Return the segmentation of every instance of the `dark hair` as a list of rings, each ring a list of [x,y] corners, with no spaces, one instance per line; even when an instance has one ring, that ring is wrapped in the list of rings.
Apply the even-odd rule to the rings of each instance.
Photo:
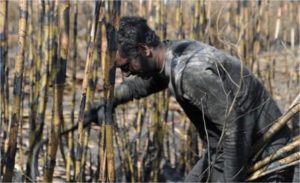
[[[138,51],[137,46],[138,43],[144,43],[149,46],[153,46],[154,47],[159,45],[160,43],[160,38],[155,33],[147,24],[147,22],[144,18],[140,17],[130,16],[132,17],[122,17],[120,21],[120,25],[118,33],[118,43],[119,47],[123,52],[129,56],[134,56],[138,55]]]

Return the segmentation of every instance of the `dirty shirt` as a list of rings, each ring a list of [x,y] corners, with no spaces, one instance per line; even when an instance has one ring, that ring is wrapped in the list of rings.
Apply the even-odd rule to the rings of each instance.
[[[280,110],[275,102],[257,78],[236,58],[224,52],[206,44],[196,41],[182,40],[184,41],[168,41],[164,42],[167,49],[164,70],[160,73],[147,80],[138,77],[125,81],[116,88],[115,93],[115,104],[121,104],[133,99],[138,99],[165,89],[169,89],[188,117],[196,127],[202,140],[206,142],[207,146],[206,154],[202,157],[189,175],[187,176],[186,181],[222,181],[220,182],[245,181],[249,167],[254,162],[252,148],[255,143],[260,140],[264,133],[281,114]],[[280,132],[276,134],[259,155],[259,159],[268,156],[286,144],[290,138],[290,131],[286,125]]]

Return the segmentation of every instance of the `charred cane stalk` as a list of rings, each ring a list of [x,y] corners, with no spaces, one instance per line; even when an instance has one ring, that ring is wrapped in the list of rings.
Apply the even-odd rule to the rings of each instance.
[[[279,160],[267,165],[264,167],[256,171],[248,177],[247,181],[250,181],[255,180],[261,177],[274,172],[281,170],[290,166],[292,166],[298,163],[299,163],[300,159],[300,152],[296,152],[289,156]],[[273,168],[268,168],[270,167],[275,167]]]
[[[54,97],[54,104],[53,108],[54,112],[53,122],[51,127],[50,138],[48,145],[48,151],[46,160],[45,164],[44,179],[45,182],[50,182],[52,181],[55,164],[56,154],[60,138],[60,131],[62,123],[63,117],[63,104],[62,106],[63,98],[63,93],[66,74],[66,66],[68,53],[69,39],[69,18],[70,2],[67,0],[63,1],[59,1],[59,27],[60,31],[59,36],[59,58],[54,65],[55,65]]]
[[[76,0],[74,2],[74,15],[73,20],[74,18],[73,31],[73,46],[72,61],[73,65],[72,72],[72,100],[71,119],[71,125],[73,126],[75,123],[75,115],[76,95],[76,79],[77,51],[77,25],[78,19],[77,21],[78,13],[78,1]],[[73,140],[74,138],[74,134],[73,132],[68,134],[68,146],[69,152],[67,160],[66,169],[66,179],[69,183],[71,180],[71,166],[74,159],[73,160],[74,144]]]
[[[100,6],[100,2],[97,2],[95,8],[95,13],[93,22],[90,34],[90,41],[88,49],[87,57],[86,62],[84,79],[82,85],[82,93],[80,105],[79,119],[78,123],[79,127],[79,140],[77,143],[76,164],[76,178],[79,182],[82,178],[82,171],[83,173],[82,166],[82,160],[84,144],[84,133],[83,129],[84,121],[84,115],[86,103],[89,102],[87,98],[88,86],[92,77],[92,69],[93,65],[92,65],[94,49],[95,47],[95,39],[97,30],[97,26],[99,15]]]
[[[117,50],[116,39],[116,33],[115,29],[111,24],[107,24],[104,17],[101,24],[102,52],[101,57],[102,65],[104,70],[103,74],[104,84],[104,92],[105,112],[104,123],[102,129],[102,145],[103,149],[101,150],[102,154],[101,153],[102,158],[100,166],[100,181],[104,181],[113,182],[115,179],[114,155],[113,138],[113,98],[116,68],[114,64],[115,56]],[[113,1],[113,8],[111,20],[115,28],[119,24],[120,8],[120,1]]]
[[[44,124],[46,107],[47,103],[48,93],[49,69],[50,61],[51,57],[49,48],[50,46],[50,22],[50,2],[48,1],[46,2],[42,2],[45,6],[45,11],[43,29],[44,34],[42,44],[41,70],[41,74],[39,97],[39,101],[37,104],[37,112],[35,122],[35,128],[31,134],[30,132],[30,141],[31,145],[29,158],[28,161],[28,165],[31,165],[30,164],[32,160],[32,156],[33,147],[41,138]],[[30,171],[27,170],[27,175],[30,175]],[[26,167],[29,168],[31,167],[29,166]]]
[[[264,166],[270,163],[274,160],[275,160],[283,154],[291,151],[296,148],[300,146],[300,136],[297,137],[299,138],[295,138],[295,140],[289,144],[283,147],[278,150],[273,154],[272,154],[256,163],[250,168],[249,172],[254,172]]]
[[[252,153],[258,156],[263,148],[262,147],[266,144],[268,143],[272,136],[278,132],[284,125],[286,125],[289,120],[300,111],[300,103],[298,102],[293,106],[282,116],[277,120],[275,122],[268,130],[264,135],[263,134],[262,140],[259,141],[254,145]],[[257,159],[256,157],[253,159]]]
[[[3,160],[4,148],[4,144],[6,137],[7,133],[8,119],[8,87],[8,76],[7,55],[8,48],[7,43],[7,15],[8,1],[4,0],[1,0],[0,3],[0,56],[0,138],[0,176],[1,178],[4,159]]]
[[[9,125],[9,131],[8,142],[6,150],[6,164],[3,181],[8,182],[12,181],[13,173],[15,162],[15,158],[17,147],[17,142],[18,128],[21,121],[22,123],[22,118],[20,115],[21,100],[22,92],[23,70],[24,70],[24,58],[26,42],[27,25],[28,11],[28,4],[27,0],[19,0],[20,13],[19,26],[18,41],[19,51],[17,55],[15,65],[15,69],[13,95],[13,103],[12,110],[11,121]]]

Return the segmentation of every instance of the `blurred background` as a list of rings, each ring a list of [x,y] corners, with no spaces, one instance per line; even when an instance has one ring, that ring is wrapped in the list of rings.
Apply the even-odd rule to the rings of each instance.
[[[101,1],[101,8],[97,10],[96,2],[91,0],[85,1],[27,1],[27,26],[22,28],[20,22],[20,12],[24,14],[19,1],[6,1],[0,0],[0,67],[1,81],[0,156],[1,162],[0,181],[5,174],[10,146],[16,145],[13,180],[18,181],[51,180],[43,178],[47,175],[47,167],[51,167],[47,160],[51,143],[45,143],[37,154],[37,162],[32,163],[34,147],[43,139],[50,138],[53,131],[68,129],[79,121],[83,89],[82,83],[86,75],[84,71],[89,60],[90,71],[86,103],[84,110],[88,111],[92,104],[105,98],[105,68],[102,55],[109,55],[104,34],[107,21],[117,27],[118,19],[123,16],[141,16],[147,19],[148,23],[160,36],[162,40],[192,39],[201,41],[234,55],[257,76],[273,97],[284,113],[300,90],[300,2],[296,0],[283,1],[261,0],[256,1],[240,0],[225,1],[205,0],[143,0]],[[113,131],[114,175],[116,181],[136,182],[181,181],[201,156],[205,148],[193,126],[167,90],[144,99],[119,106],[114,115]],[[56,136],[58,145],[55,165],[52,172],[54,181],[105,181],[110,171],[102,161],[105,151],[101,150],[104,138],[102,125],[94,124],[79,132],[75,130],[67,134]],[[56,70],[61,70],[66,76],[61,88],[57,90],[62,92],[60,100],[54,99],[58,75]],[[16,77],[22,75],[19,99],[19,105],[14,94],[18,89]],[[60,123],[55,122],[55,108],[56,104],[61,106]],[[17,129],[15,144],[11,144],[8,133],[12,133],[12,129]],[[125,79],[117,69],[116,85]],[[20,43],[20,34],[26,29],[24,37],[25,44]],[[16,124],[12,122],[16,111],[19,116]],[[62,57],[65,65],[56,64]],[[78,154],[78,144],[82,145],[82,151]],[[19,55],[24,49],[23,60]],[[112,61],[113,57],[103,59]],[[23,68],[18,64],[23,62]],[[33,171],[36,177],[32,177]]]

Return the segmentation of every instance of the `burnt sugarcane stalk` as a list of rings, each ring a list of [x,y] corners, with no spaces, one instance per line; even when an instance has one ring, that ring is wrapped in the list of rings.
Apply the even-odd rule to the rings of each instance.
[[[295,138],[295,140],[289,144],[281,148],[275,152],[276,153],[270,155],[262,160],[256,163],[250,168],[249,172],[254,172],[259,169],[275,160],[283,154],[291,151],[296,148],[300,146],[300,136],[297,137],[299,138]]]
[[[31,112],[30,121],[30,127],[31,127],[30,131],[34,131],[36,114],[37,112],[37,106],[38,104],[40,87],[41,73],[39,68],[41,68],[42,58],[42,49],[43,33],[44,15],[45,11],[44,2],[43,0],[39,0],[37,4],[37,8],[39,9],[38,24],[38,35],[36,49],[33,56],[35,60],[34,59],[34,63],[33,70],[34,68],[34,73],[33,73],[35,77],[33,82],[35,83],[33,96]],[[30,22],[32,25],[33,26],[33,22]]]
[[[33,42],[34,38],[33,34],[34,30],[33,14],[32,10],[33,2],[30,3],[29,12],[29,34],[30,38],[29,47],[29,60],[31,63],[30,79],[31,83],[30,104],[30,111],[29,122],[30,126],[29,135],[29,156],[27,161],[26,174],[29,178],[31,173],[31,169],[30,163],[32,160],[32,152],[37,139],[35,138],[36,130],[41,126],[36,123],[37,108],[39,100],[41,76],[40,68],[42,67],[42,54],[43,34],[44,20],[45,6],[45,2],[41,0],[37,3],[37,9],[39,9],[38,25],[38,29],[37,43]],[[36,49],[33,49],[35,45]]]
[[[35,72],[34,53],[33,54],[34,49],[33,24],[33,5],[32,1],[29,1],[29,5],[28,10],[29,14],[28,21],[28,37],[29,35],[28,41],[29,39],[28,48],[29,46],[28,56],[27,58],[30,70],[29,71],[30,93],[29,96],[29,107],[30,105],[29,114],[29,124],[31,127],[32,128],[34,126],[35,116],[34,117],[35,112],[34,108],[35,108],[34,102],[35,98],[35,78],[34,76]],[[27,161],[27,165],[26,174],[28,177],[29,175],[30,168],[29,161]],[[31,142],[30,144],[29,142],[29,146],[32,146]],[[29,157],[28,157],[28,160],[31,158]],[[29,130],[32,131],[32,130],[33,129]]]
[[[3,160],[4,148],[4,143],[7,135],[8,117],[9,119],[8,112],[8,78],[7,53],[8,49],[7,42],[7,15],[8,1],[4,0],[0,0],[0,138],[0,176],[1,178],[4,159]]]
[[[177,32],[177,38],[180,39],[184,39],[185,37],[185,36],[183,28],[183,11],[182,2],[181,0],[177,0],[176,7],[176,26],[178,31]]]
[[[60,131],[62,123],[63,117],[63,104],[62,106],[63,98],[63,93],[66,74],[66,66],[68,53],[69,39],[69,20],[70,2],[67,0],[59,2],[59,27],[60,31],[59,36],[59,57],[55,64],[55,70],[54,93],[54,104],[53,109],[54,113],[53,122],[51,128],[50,137],[49,141],[48,146],[47,156],[45,164],[44,179],[45,182],[50,182],[52,181],[55,164],[56,154],[60,138]]]
[[[258,60],[257,56],[261,49],[261,44],[258,36],[256,35],[260,35],[262,30],[262,17],[264,9],[263,3],[259,1],[258,2],[258,14],[256,18],[254,31],[253,42],[252,46],[253,54],[252,59],[253,61],[251,65],[251,70],[255,70],[254,69],[255,62],[257,64],[257,68],[256,71],[258,76],[260,77],[261,75],[259,68],[260,68],[260,64]]]
[[[28,168],[30,168],[30,164],[32,160],[32,155],[33,147],[41,138],[44,124],[46,107],[47,103],[48,93],[49,71],[50,62],[51,58],[50,51],[50,41],[51,43],[50,36],[50,15],[51,11],[50,6],[50,2],[48,1],[46,2],[41,2],[45,4],[44,5],[45,9],[43,29],[44,37],[43,35],[42,48],[41,66],[40,70],[41,76],[39,91],[39,101],[37,104],[37,112],[35,122],[35,128],[31,134],[30,132],[30,143],[31,145],[30,152],[28,160],[27,167]],[[30,170],[27,170],[27,175],[30,175]]]
[[[18,44],[19,50],[16,58],[15,67],[14,79],[13,94],[13,100],[11,120],[9,125],[9,129],[8,142],[6,150],[6,164],[3,181],[8,182],[12,181],[13,173],[15,162],[15,158],[17,147],[17,142],[18,128],[21,121],[22,123],[22,118],[20,115],[21,100],[22,92],[23,70],[24,70],[24,60],[26,41],[27,26],[28,10],[28,4],[27,0],[19,0],[20,14],[19,23]]]
[[[154,100],[153,106],[154,105],[152,112],[151,110],[152,123],[151,136],[152,134],[154,146],[158,148],[154,151],[156,159],[152,162],[152,168],[150,176],[151,180],[152,181],[157,182],[159,177],[160,171],[159,167],[162,156],[163,158],[164,146],[164,142],[166,127],[163,120],[163,116],[165,107],[164,104],[166,101],[164,97],[164,93],[160,91],[160,93],[155,94],[153,98]],[[159,1],[156,1],[156,7],[155,26],[158,31],[161,38],[164,38],[166,35],[166,31],[165,27],[163,27],[162,23],[164,22],[165,16],[166,16],[163,2]]]
[[[192,27],[191,25],[192,29],[191,34],[192,39],[199,40],[200,36],[199,37],[200,33],[200,15],[201,5],[201,1],[199,0],[195,0],[194,3],[194,15],[192,19]]]
[[[295,152],[289,156],[281,159],[270,164],[269,164],[262,168],[256,171],[247,178],[247,181],[250,181],[255,180],[261,177],[274,172],[277,171],[282,170],[280,169],[286,168],[290,166],[292,166],[298,163],[299,163],[300,159],[300,152]],[[275,167],[273,168],[267,168],[269,167]]]
[[[82,90],[80,108],[78,123],[79,130],[79,136],[77,144],[76,163],[76,177],[77,181],[81,181],[82,177],[83,170],[82,169],[82,160],[84,145],[84,132],[83,128],[84,122],[84,115],[86,104],[90,100],[87,95],[89,84],[90,83],[91,83],[92,78],[93,60],[93,56],[95,45],[95,41],[97,30],[97,25],[99,17],[100,5],[100,1],[96,2],[94,19],[93,22],[91,29],[90,36],[88,51],[86,61],[85,72],[84,79],[82,85]]]
[[[294,105],[282,116],[277,120],[275,122],[268,130],[268,131],[263,135],[262,140],[260,140],[254,145],[252,153],[256,155],[256,156],[260,154],[262,147],[266,144],[267,144],[274,134],[276,134],[283,126],[287,124],[288,121],[300,111],[300,104],[299,102]],[[253,159],[257,159],[256,157]]]
[[[76,95],[76,72],[77,66],[76,68],[77,62],[77,31],[78,19],[77,21],[78,13],[78,1],[76,0],[74,2],[74,7],[73,12],[74,10],[74,15],[73,20],[74,18],[73,25],[73,44],[72,61],[73,65],[72,70],[72,100],[71,119],[71,125],[74,126],[75,122],[75,115]],[[73,158],[74,146],[74,140],[73,142],[74,137],[74,133],[73,132],[68,134],[68,146],[69,152],[67,160],[66,169],[66,179],[69,183],[71,180],[71,166],[74,160]]]
[[[136,170],[137,174],[137,180],[138,182],[142,182],[143,180],[142,167],[143,169],[142,149],[141,147],[142,141],[142,135],[141,135],[143,124],[143,120],[144,116],[146,113],[146,109],[145,105],[146,101],[145,100],[141,100],[139,104],[139,109],[137,115],[136,123],[137,129],[136,134],[137,132],[136,146],[137,166]]]
[[[115,171],[114,158],[113,135],[113,98],[116,68],[114,64],[115,57],[117,49],[116,40],[116,32],[114,26],[117,27],[118,24],[119,26],[120,6],[121,5],[120,1],[113,1],[113,8],[111,14],[111,21],[114,24],[107,24],[104,17],[101,21],[101,33],[102,43],[101,48],[102,52],[101,57],[102,67],[103,65],[104,94],[105,112],[104,123],[102,127],[102,148],[101,153],[102,159],[100,165],[100,181],[111,182],[115,181]]]

